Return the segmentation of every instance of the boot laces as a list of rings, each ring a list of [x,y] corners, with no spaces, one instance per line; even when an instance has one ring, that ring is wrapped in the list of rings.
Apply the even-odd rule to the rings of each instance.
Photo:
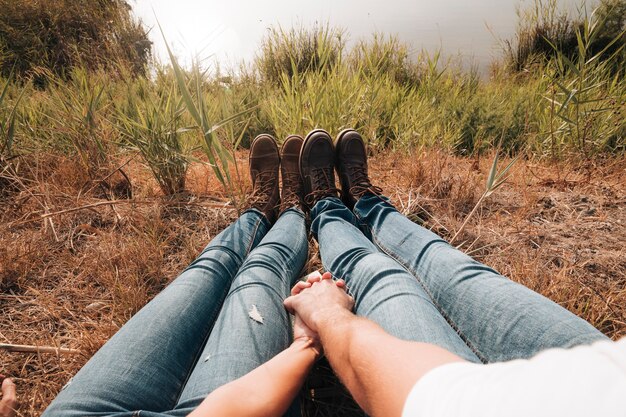
[[[354,185],[349,189],[350,194],[358,198],[365,194],[367,192],[371,192],[372,194],[379,195],[382,193],[382,188],[375,186],[373,186],[368,176],[366,164],[358,163],[346,167]]]
[[[275,185],[276,175],[274,171],[268,170],[259,173],[256,179],[254,189],[249,201],[249,206],[255,206],[267,204],[271,198]]]
[[[331,167],[315,168],[311,170],[312,184],[314,189],[312,192],[305,196],[305,203],[310,206],[314,205],[319,200],[325,197],[332,196],[337,196],[339,191],[331,180],[333,176],[333,168]]]
[[[299,173],[295,172],[291,172],[283,174],[283,190],[281,207],[282,209],[294,206],[300,205],[302,201],[301,202],[302,188],[302,181]]]

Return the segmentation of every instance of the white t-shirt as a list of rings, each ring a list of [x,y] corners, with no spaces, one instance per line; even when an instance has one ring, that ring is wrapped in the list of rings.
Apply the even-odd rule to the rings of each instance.
[[[404,404],[403,417],[518,417],[564,416],[571,417],[626,416],[626,337],[617,342],[606,341],[570,349],[553,349],[542,352],[530,359],[484,365],[467,363],[455,363],[441,366],[429,372],[416,383]]]

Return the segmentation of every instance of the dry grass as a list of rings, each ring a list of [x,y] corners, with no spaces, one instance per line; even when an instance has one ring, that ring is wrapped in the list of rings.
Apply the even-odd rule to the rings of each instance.
[[[88,180],[74,161],[44,154],[32,159],[22,172],[19,189],[0,200],[0,343],[52,345],[80,349],[81,355],[24,354],[0,352],[0,372],[15,378],[21,404],[19,416],[38,416],[62,386],[115,331],[183,269],[209,240],[238,215],[234,208],[224,206],[227,197],[221,193],[219,184],[207,167],[192,164],[187,179],[189,194],[172,201],[164,199],[147,169],[133,160],[125,169],[133,184],[133,199],[110,195],[118,202],[57,214],[41,220],[42,215],[107,201],[97,189],[89,191]],[[509,182],[487,200],[456,241],[460,248],[512,278],[551,298],[588,321],[615,340],[626,333],[626,163],[623,158],[586,163],[551,164],[518,160]],[[433,151],[415,151],[411,155],[397,153],[373,158],[371,162],[373,176],[402,212],[448,238],[452,237],[481,194],[491,161],[463,159]],[[327,369],[316,373],[306,386],[308,415],[358,415],[345,398],[338,405],[332,376]],[[246,172],[246,154],[237,155],[241,171]],[[320,264],[316,253],[312,252],[311,269]]]

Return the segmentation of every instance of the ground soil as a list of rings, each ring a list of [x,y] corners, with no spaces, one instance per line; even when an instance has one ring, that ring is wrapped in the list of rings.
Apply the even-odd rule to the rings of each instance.
[[[237,217],[237,210],[208,167],[197,163],[191,166],[187,180],[188,193],[174,198],[163,198],[148,169],[127,154],[113,160],[110,167],[121,165],[132,186],[118,173],[109,176],[103,168],[106,185],[89,178],[72,159],[40,154],[18,168],[19,180],[9,189],[0,191],[0,344],[23,344],[77,349],[77,354],[29,354],[0,351],[0,373],[13,377],[18,386],[21,416],[38,416],[69,378],[135,313],[171,281],[217,233]],[[626,335],[626,160],[620,159],[560,162],[518,160],[512,169],[509,181],[485,200],[453,242],[460,249],[513,279],[548,297],[588,321],[614,340]],[[375,156],[371,161],[371,175],[403,214],[449,239],[455,236],[482,194],[492,158],[473,159],[459,158],[444,152],[414,150]],[[357,410],[323,363],[304,387],[307,415],[359,415]],[[311,241],[309,271],[321,267],[315,242]],[[247,178],[238,179],[235,170],[236,197],[242,197],[250,185]],[[246,173],[246,154],[237,154],[239,172]]]

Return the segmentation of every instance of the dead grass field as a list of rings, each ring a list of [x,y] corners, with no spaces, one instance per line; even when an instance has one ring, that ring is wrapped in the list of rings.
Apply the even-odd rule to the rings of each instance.
[[[38,416],[70,377],[137,311],[170,282],[216,234],[238,216],[207,166],[192,165],[187,182],[189,194],[172,201],[164,199],[146,167],[132,160],[124,169],[132,183],[132,198],[127,198],[129,189],[120,178],[107,196],[99,187],[92,189],[75,161],[42,154],[21,167],[22,178],[17,188],[0,198],[0,343],[57,346],[80,350],[78,355],[32,354],[0,352],[0,373],[13,377],[18,386],[21,416]],[[513,168],[509,182],[488,198],[455,242],[464,251],[519,282],[548,297],[588,321],[614,339],[626,336],[626,159],[614,159],[553,164],[519,160]],[[371,175],[402,212],[448,239],[453,236],[482,193],[492,159],[460,159],[441,151],[381,154],[371,160]],[[342,409],[345,415],[354,415],[349,405],[334,401],[336,388],[321,371],[306,388],[309,415],[339,415],[328,411]],[[239,169],[246,174],[246,153],[238,154]],[[310,269],[320,265],[312,242]],[[315,388],[315,404],[310,398],[311,388]],[[249,185],[246,177],[241,184],[244,189]]]

